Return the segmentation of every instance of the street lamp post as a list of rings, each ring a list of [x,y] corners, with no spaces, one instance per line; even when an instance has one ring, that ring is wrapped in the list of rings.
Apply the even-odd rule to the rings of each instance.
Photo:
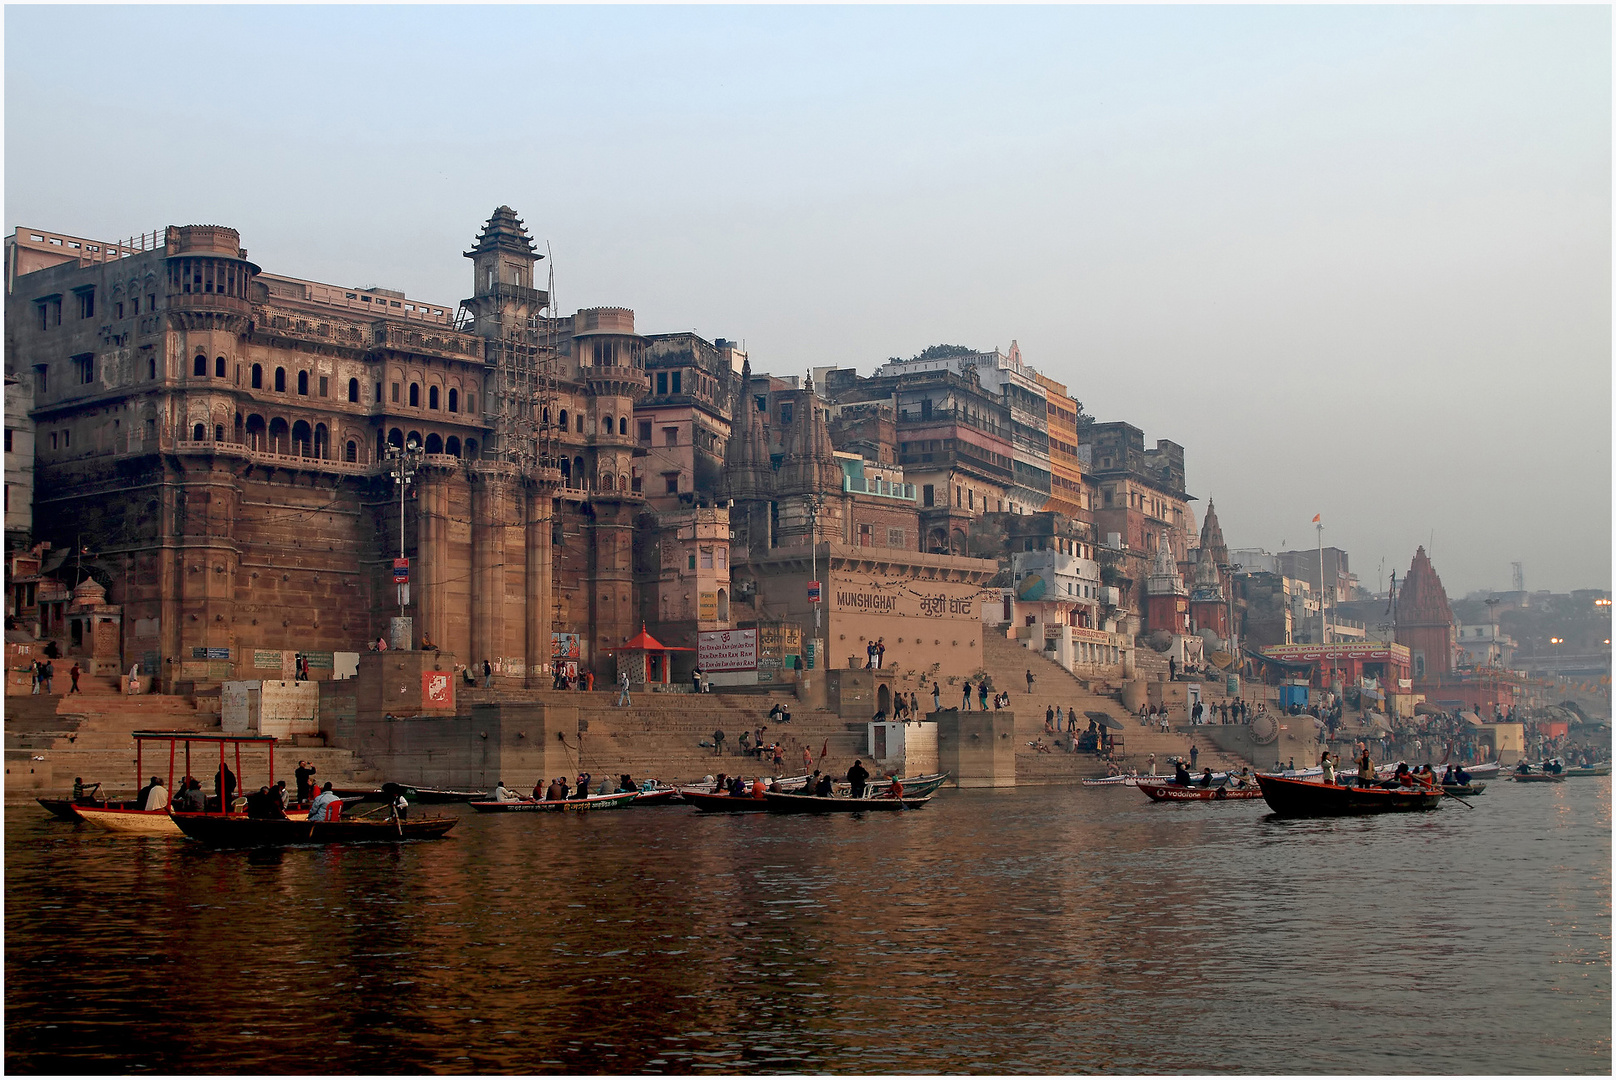
[[[410,595],[405,558],[405,501],[407,489],[420,465],[422,456],[419,444],[412,438],[404,447],[390,446],[386,455],[390,463],[389,472],[398,486],[400,504],[398,561],[394,568],[405,568],[405,579],[398,583],[399,618],[403,619],[405,610],[409,603]]]

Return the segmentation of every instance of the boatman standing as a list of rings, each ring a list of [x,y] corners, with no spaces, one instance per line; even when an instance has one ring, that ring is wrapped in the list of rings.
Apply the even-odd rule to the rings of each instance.
[[[1366,745],[1358,760],[1358,779],[1360,787],[1370,787],[1375,783],[1376,775],[1374,766]]]
[[[851,787],[851,798],[860,799],[864,797],[865,786],[870,774],[862,765],[861,761],[856,759],[854,764],[847,773],[847,779]]]

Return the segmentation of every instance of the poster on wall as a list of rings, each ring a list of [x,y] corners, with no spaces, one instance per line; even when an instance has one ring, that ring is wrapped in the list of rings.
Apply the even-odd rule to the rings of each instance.
[[[736,671],[752,671],[758,668],[757,629],[700,632],[698,636],[698,663],[702,669],[710,673]]]
[[[698,593],[698,621],[716,621],[718,617],[718,595],[716,591],[712,592],[703,591]]]
[[[422,698],[423,706],[431,708],[454,708],[454,687],[452,673],[446,672],[428,671],[421,674]]]
[[[560,633],[552,632],[552,658],[559,660],[570,660],[575,661],[581,659],[581,636],[576,634]]]

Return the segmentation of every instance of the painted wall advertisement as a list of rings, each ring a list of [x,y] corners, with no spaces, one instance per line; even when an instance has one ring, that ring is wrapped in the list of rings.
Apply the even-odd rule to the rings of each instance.
[[[833,610],[852,614],[898,616],[923,619],[977,620],[981,617],[976,605],[976,588],[933,582],[912,582],[880,583],[869,581],[838,581],[830,583],[829,601]]]
[[[698,663],[703,670],[711,673],[737,671],[752,671],[758,669],[757,629],[740,630],[708,631],[698,633]]]
[[[551,636],[552,640],[552,659],[577,661],[581,658],[581,636],[576,634],[558,633],[553,632]]]
[[[717,592],[700,591],[698,595],[698,621],[716,621],[718,617],[718,596]]]
[[[442,709],[454,709],[454,678],[451,672],[427,671],[421,673],[422,701],[423,708]]]

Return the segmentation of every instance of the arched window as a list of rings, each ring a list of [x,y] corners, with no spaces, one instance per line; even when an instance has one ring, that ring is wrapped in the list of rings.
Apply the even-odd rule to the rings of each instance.
[[[420,404],[420,392],[419,384],[411,383],[409,389],[409,406],[418,408]]]
[[[309,391],[309,379],[307,370],[303,370],[298,372],[297,385],[297,393],[302,396],[307,396]]]
[[[402,432],[399,428],[394,428],[389,431],[387,438],[388,445],[397,448],[402,449],[404,445],[404,437]]]
[[[599,486],[601,491],[609,491],[613,490],[613,476],[609,473],[603,473],[600,477]]]
[[[465,443],[464,457],[471,459],[476,459],[478,451],[478,446],[476,441],[472,439],[467,439]]]
[[[726,623],[729,619],[729,598],[727,590],[720,589],[717,594],[718,620]]]
[[[215,424],[214,435],[215,441],[222,442],[225,440],[225,429],[223,424]]]
[[[448,411],[454,413],[459,411],[458,406],[459,391],[455,388],[449,388],[447,398]]]
[[[570,421],[568,411],[564,409],[559,412],[559,427],[564,432],[570,431]]]
[[[586,484],[586,476],[583,458],[579,456],[573,459],[573,474],[576,479],[577,486],[581,488]]]
[[[354,403],[359,402],[359,381],[355,378],[350,378],[348,388],[348,401]]]
[[[461,443],[458,437],[452,436],[445,441],[444,452],[449,455],[459,458],[462,452]]]
[[[406,435],[406,446],[413,444],[418,451],[422,446],[424,441],[422,435],[419,431],[409,431]]]
[[[250,416],[246,419],[245,426],[246,437],[249,448],[253,451],[261,452],[267,449],[265,422],[263,417],[255,414]]]
[[[312,456],[311,449],[311,431],[310,426],[306,421],[300,420],[292,427],[292,436],[293,452],[296,456],[305,457]]]
[[[443,441],[440,435],[434,433],[426,437],[425,448],[425,453],[430,454],[442,454],[444,446]]]
[[[622,436],[628,436],[628,421],[626,416],[619,418],[619,429],[618,434]]]
[[[564,457],[560,459],[560,469],[564,482],[564,486],[571,487],[571,478],[572,472],[570,459]]]
[[[351,463],[357,463],[357,445],[355,441],[349,440],[346,444],[344,454],[344,461]]]
[[[576,433],[582,433],[585,431],[585,419],[583,414],[579,413],[576,417]]]
[[[199,354],[194,358],[193,365],[193,376],[200,377],[206,376],[207,372],[206,370],[207,362],[205,355]]]
[[[196,423],[193,429],[193,440],[199,442],[205,440],[205,425],[201,423]]]
[[[263,370],[260,364],[252,364],[250,385],[254,389],[261,389],[263,384]]]
[[[317,424],[314,431],[314,457],[324,460],[329,459],[330,439],[327,427],[323,424]]]
[[[275,374],[275,383],[274,388],[276,392],[284,393],[286,390],[286,372],[284,367],[277,367]]]
[[[215,376],[219,378],[225,378],[227,366],[225,357],[217,356],[215,363]]]
[[[601,419],[600,434],[609,436],[613,434],[615,430],[613,417],[607,415]]]
[[[285,419],[277,417],[271,421],[268,430],[268,450],[273,453],[288,453],[288,425]]]
[[[429,387],[428,392],[428,408],[436,411],[439,407],[439,391],[438,386],[434,385]]]

